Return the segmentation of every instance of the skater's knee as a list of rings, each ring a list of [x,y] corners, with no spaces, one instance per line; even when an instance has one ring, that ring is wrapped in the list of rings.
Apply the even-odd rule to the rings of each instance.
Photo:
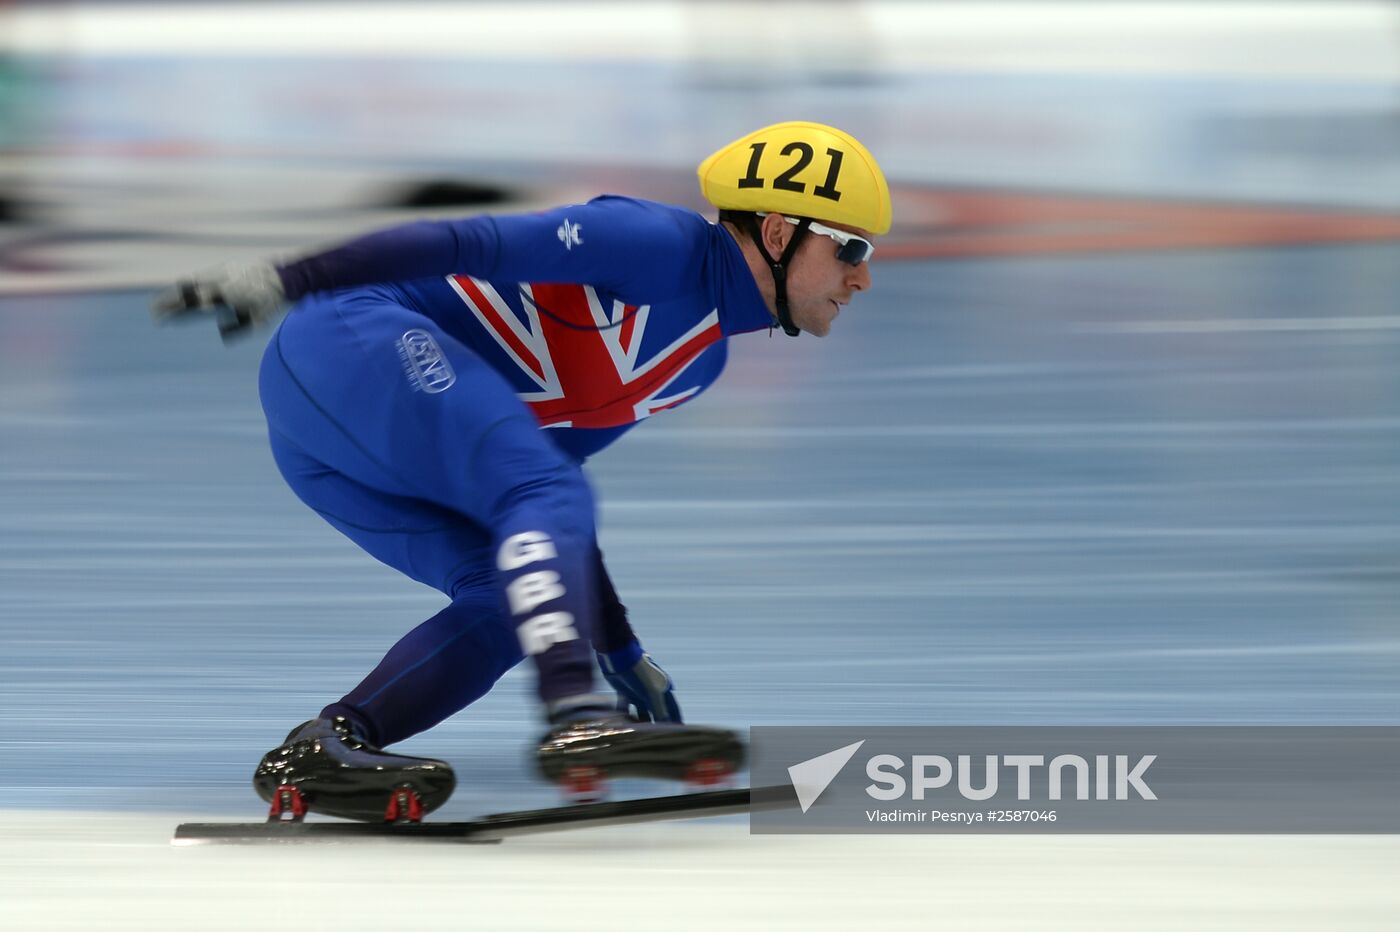
[[[549,529],[574,543],[583,544],[591,541],[594,535],[594,498],[590,485],[580,469],[572,465],[560,465],[557,469],[513,484],[496,504],[496,524],[498,528],[524,527],[543,523],[539,530]]]
[[[573,464],[560,469],[550,480],[546,496],[562,514],[569,514],[585,520],[590,533],[593,525],[594,501],[592,489],[581,469]]]
[[[488,495],[492,526],[499,528],[510,524],[513,514],[544,510],[571,525],[577,525],[591,534],[594,502],[591,489],[579,466],[565,457],[547,440],[541,438],[538,424],[521,418],[504,418],[486,431],[472,458],[472,480],[477,490]]]

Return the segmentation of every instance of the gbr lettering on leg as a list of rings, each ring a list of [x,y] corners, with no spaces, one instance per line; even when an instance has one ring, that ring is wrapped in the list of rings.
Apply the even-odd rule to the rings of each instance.
[[[538,570],[520,575],[505,587],[511,615],[518,617],[527,615],[545,603],[559,598],[567,594],[558,573],[552,570]],[[572,614],[565,612],[548,612],[527,619],[517,625],[517,634],[524,652],[528,657],[543,652],[555,644],[578,639]],[[542,532],[530,531],[511,536],[504,541],[498,551],[498,570],[507,572],[557,557],[557,551],[550,537]]]

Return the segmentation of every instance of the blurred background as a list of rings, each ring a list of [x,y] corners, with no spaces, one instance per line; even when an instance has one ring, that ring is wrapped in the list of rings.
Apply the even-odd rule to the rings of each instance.
[[[729,371],[703,400],[648,423],[591,462],[608,562],[646,644],[676,678],[690,720],[729,724],[1400,724],[1400,61],[1400,6],[1378,2],[943,2],[828,0],[765,2],[0,3],[0,782],[9,830],[0,841],[0,925],[9,928],[292,925],[343,929],[457,919],[491,928],[618,927],[638,908],[672,927],[839,928],[858,925],[1041,928],[1134,922],[1151,927],[1395,927],[1394,839],[749,838],[741,821],[617,830],[508,843],[503,849],[169,851],[169,830],[186,817],[261,817],[247,781],[259,755],[357,680],[442,599],[371,561],[292,498],[267,455],[254,375],[265,335],[225,349],[211,327],[153,328],[146,308],[155,287],[223,260],[295,254],[410,218],[535,209],[614,191],[702,208],[693,167],[720,144],[776,120],[813,119],[846,128],[876,154],[894,184],[895,228],[878,246],[873,282],[825,341],[748,336],[732,342]],[[536,730],[526,671],[515,671],[486,700],[401,748],[451,760],[461,785],[444,818],[553,803],[525,763]]]

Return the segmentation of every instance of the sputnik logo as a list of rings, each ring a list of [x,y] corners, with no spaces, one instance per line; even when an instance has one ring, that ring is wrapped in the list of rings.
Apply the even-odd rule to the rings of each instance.
[[[803,813],[808,811],[864,743],[864,739],[857,742],[789,767],[788,772]]]

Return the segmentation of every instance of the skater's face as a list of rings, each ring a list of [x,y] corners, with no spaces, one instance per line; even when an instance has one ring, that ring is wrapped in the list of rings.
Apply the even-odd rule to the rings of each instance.
[[[788,265],[786,281],[789,308],[793,322],[800,330],[818,337],[826,336],[843,307],[850,302],[855,292],[867,290],[872,284],[869,262],[852,265],[838,258],[839,244],[829,236],[808,232]],[[771,256],[780,256],[797,228],[779,214],[770,214],[763,218],[761,230]],[[871,240],[872,234],[856,228],[836,223],[824,223],[829,227]]]

